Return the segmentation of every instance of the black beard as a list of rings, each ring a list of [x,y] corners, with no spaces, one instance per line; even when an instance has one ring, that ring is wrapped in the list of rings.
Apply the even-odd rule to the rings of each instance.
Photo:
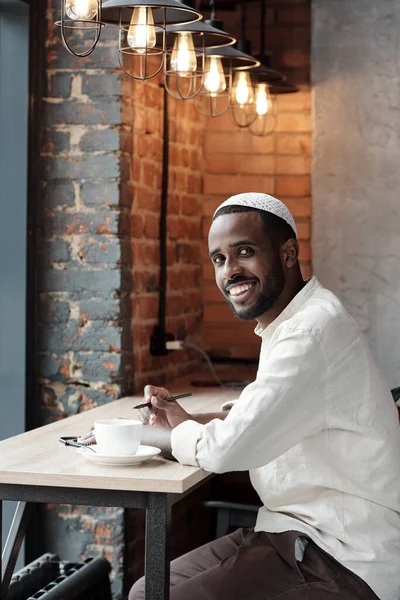
[[[274,272],[269,274],[264,280],[262,289],[255,303],[249,308],[238,311],[227,296],[225,296],[227,302],[236,316],[242,320],[253,320],[259,317],[272,308],[280,296],[284,287],[284,274],[281,264],[274,269]]]

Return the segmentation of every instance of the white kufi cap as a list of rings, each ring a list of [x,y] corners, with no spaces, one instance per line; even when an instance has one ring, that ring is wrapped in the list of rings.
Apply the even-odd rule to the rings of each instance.
[[[219,210],[227,206],[243,206],[262,210],[270,213],[282,219],[292,228],[297,236],[297,231],[295,223],[292,215],[286,206],[278,199],[270,195],[262,193],[250,192],[235,195],[226,200],[218,207],[214,213],[214,218],[219,211]]]

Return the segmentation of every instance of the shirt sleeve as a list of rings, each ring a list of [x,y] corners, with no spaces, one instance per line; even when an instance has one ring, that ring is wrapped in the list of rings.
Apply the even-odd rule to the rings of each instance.
[[[267,357],[260,363],[257,379],[245,388],[227,416],[225,420],[215,419],[205,425],[192,421],[186,421],[172,431],[172,453],[180,463],[199,466],[210,472],[220,473],[255,469],[267,464],[284,453],[305,438],[318,433],[324,426],[326,402],[326,363],[318,334],[297,329],[287,331],[272,344]]]

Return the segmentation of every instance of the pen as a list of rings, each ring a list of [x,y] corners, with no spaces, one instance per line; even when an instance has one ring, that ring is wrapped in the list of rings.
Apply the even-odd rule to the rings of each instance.
[[[187,397],[191,396],[193,394],[191,393],[185,393],[178,395],[169,397],[165,399],[168,403],[169,402]],[[151,403],[143,403],[133,407],[135,409],[143,408],[151,406]]]

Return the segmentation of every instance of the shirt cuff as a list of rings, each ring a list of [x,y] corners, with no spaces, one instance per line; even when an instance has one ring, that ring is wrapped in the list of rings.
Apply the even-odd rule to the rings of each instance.
[[[197,443],[204,425],[188,419],[173,429],[171,433],[171,437],[172,455],[182,464],[197,466],[199,466],[196,457],[196,453]]]

